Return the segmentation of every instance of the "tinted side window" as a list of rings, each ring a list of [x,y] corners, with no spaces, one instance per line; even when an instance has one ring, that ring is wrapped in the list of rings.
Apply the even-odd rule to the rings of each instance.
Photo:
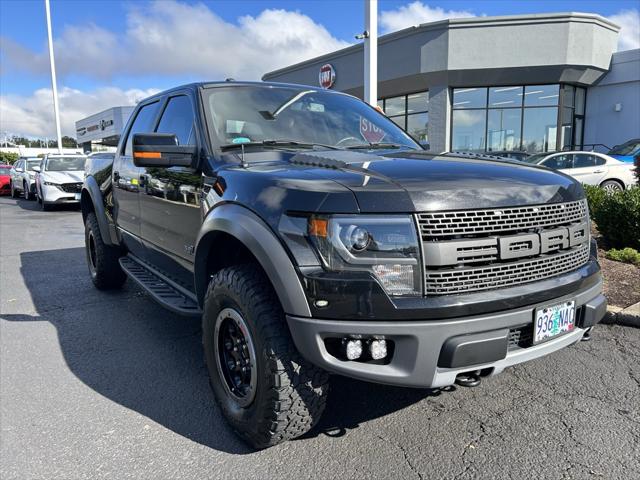
[[[544,161],[543,164],[545,166],[554,169],[562,169],[571,168],[571,155],[558,155]]]
[[[592,155],[584,154],[574,154],[573,168],[581,168],[592,167],[596,165],[596,157]]]
[[[187,145],[193,143],[194,114],[191,101],[187,96],[182,95],[170,98],[168,103],[163,113],[159,124],[156,131],[158,133],[162,133],[175,134],[180,145]]]
[[[133,135],[137,133],[150,133],[153,128],[153,122],[156,116],[158,105],[158,101],[144,106],[139,110],[128,134],[124,155],[132,156],[132,145]]]

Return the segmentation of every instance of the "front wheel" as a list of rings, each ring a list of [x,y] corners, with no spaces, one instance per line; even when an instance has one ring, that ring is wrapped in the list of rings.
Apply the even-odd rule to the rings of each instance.
[[[25,182],[23,185],[24,193],[24,199],[29,201],[30,200],[32,199],[32,195],[30,191],[29,185]]]
[[[120,266],[119,261],[121,254],[120,250],[104,243],[101,236],[97,219],[94,213],[89,213],[86,218],[85,223],[85,242],[87,262],[93,283],[99,290],[115,289],[120,288],[126,280],[126,275]],[[43,198],[43,207],[46,205]]]
[[[247,264],[222,269],[212,277],[205,297],[203,317],[203,345],[212,388],[218,403],[226,419],[240,436],[255,448],[265,448],[302,435],[311,429],[319,420],[324,409],[328,390],[328,373],[308,362],[299,354],[290,335],[282,308],[270,283],[258,265]]]

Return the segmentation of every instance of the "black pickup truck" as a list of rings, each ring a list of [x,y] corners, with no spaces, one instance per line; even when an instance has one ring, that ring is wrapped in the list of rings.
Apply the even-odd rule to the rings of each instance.
[[[129,276],[165,307],[179,315],[201,317],[205,358],[216,400],[232,427],[253,446],[262,448],[305,434],[319,419],[325,406],[330,372],[374,382],[411,387],[434,388],[457,384],[472,386],[514,364],[544,356],[583,339],[604,314],[606,304],[583,189],[572,178],[537,166],[461,155],[429,153],[381,113],[350,95],[305,86],[263,83],[220,82],[186,85],[140,101],[126,126],[113,161],[90,162],[81,196],[89,271],[98,289],[119,288]]]

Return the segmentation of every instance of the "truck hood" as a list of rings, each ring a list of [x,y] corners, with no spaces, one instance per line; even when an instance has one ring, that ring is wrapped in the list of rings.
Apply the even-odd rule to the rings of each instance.
[[[313,175],[332,180],[351,190],[355,196],[361,212],[413,212],[544,204],[571,201],[583,198],[583,190],[580,184],[569,176],[541,167],[513,162],[402,152],[381,155],[349,151],[327,151],[311,152],[305,151],[293,155],[287,160],[295,165],[307,166]]]

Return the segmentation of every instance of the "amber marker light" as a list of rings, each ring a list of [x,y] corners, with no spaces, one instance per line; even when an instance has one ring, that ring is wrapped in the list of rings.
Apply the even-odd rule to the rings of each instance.
[[[159,152],[134,152],[134,158],[161,158],[161,153]]]
[[[327,233],[328,221],[327,219],[315,218],[313,217],[309,219],[308,227],[309,235],[313,236],[327,238]]]

